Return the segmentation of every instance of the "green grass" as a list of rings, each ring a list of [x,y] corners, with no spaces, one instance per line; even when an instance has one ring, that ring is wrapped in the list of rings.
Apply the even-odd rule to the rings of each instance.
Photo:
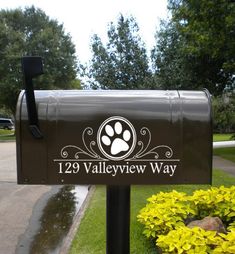
[[[234,135],[232,134],[214,134],[213,136],[213,140],[214,142],[221,141],[230,141],[232,136]]]
[[[70,250],[70,254],[102,254],[106,253],[105,248],[105,227],[106,223],[105,220],[106,216],[105,211],[105,205],[106,195],[105,186],[97,186],[92,198],[83,218],[78,231],[74,239]],[[138,224],[136,217],[140,210],[140,209],[144,207],[146,203],[146,199],[152,195],[160,191],[170,191],[174,189],[178,191],[183,191],[189,194],[198,188],[203,189],[209,188],[209,186],[201,185],[188,185],[172,186],[168,185],[160,186],[154,185],[156,186],[132,186],[131,191],[131,232],[130,236],[131,254],[156,254],[157,252],[153,243],[145,238],[142,233],[143,227],[139,222]],[[213,170],[213,186],[219,186],[223,185],[228,186],[234,185],[235,181],[235,178],[219,170]]]
[[[14,130],[6,130],[0,129],[0,141],[15,140]]]
[[[235,147],[229,147],[227,148],[217,148],[213,150],[213,154],[219,156],[223,158],[231,161],[235,163]]]

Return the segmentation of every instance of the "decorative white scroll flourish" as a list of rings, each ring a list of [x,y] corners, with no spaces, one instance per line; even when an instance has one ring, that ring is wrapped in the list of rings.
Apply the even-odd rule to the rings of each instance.
[[[108,159],[103,158],[94,151],[93,147],[97,146],[96,145],[96,141],[94,140],[88,141],[87,142],[86,137],[91,136],[94,134],[93,130],[91,127],[87,127],[83,132],[82,135],[82,139],[84,147],[84,148],[79,147],[74,145],[67,145],[62,148],[60,153],[62,158],[65,159],[80,159],[82,155],[83,155],[89,158],[90,159],[94,159],[102,161],[106,161]]]
[[[168,159],[172,158],[173,154],[173,151],[169,146],[165,145],[159,145],[154,147],[150,149],[149,148],[151,141],[151,134],[150,130],[146,127],[142,127],[144,128],[141,128],[140,133],[143,137],[147,137],[144,139],[148,141],[146,142],[139,140],[136,145],[140,147],[139,151],[131,158],[125,160],[130,161],[132,161],[146,158],[151,159],[157,159],[155,160],[160,159],[159,152],[163,149],[165,149],[164,158],[161,158],[162,159]]]

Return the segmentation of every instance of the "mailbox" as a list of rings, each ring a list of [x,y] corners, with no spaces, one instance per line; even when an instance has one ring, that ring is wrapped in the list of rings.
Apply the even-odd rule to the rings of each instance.
[[[130,208],[130,184],[210,184],[212,176],[212,118],[210,94],[206,91],[178,91],[142,90],[96,91],[66,90],[34,91],[32,79],[42,73],[42,59],[38,57],[23,57],[22,64],[26,89],[20,93],[17,105],[16,116],[17,166],[18,184],[107,184],[106,221],[107,219],[106,253],[121,254],[129,254]]]
[[[40,90],[34,93],[37,117],[34,125],[30,124],[29,117],[29,112],[31,108],[27,99],[27,91],[22,91],[18,99],[16,119],[17,165],[18,183],[23,184],[103,184],[118,185],[141,184],[206,184],[211,183],[212,163],[212,118],[210,94],[206,91],[172,91],[150,90],[98,90],[94,91],[76,90],[52,90],[44,91]]]

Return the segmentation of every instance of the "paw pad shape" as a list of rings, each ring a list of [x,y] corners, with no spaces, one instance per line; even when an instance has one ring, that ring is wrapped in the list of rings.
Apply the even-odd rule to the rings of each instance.
[[[122,124],[118,121],[117,121],[114,126],[114,129],[111,125],[107,124],[105,127],[106,136],[105,134],[101,138],[101,139],[104,145],[109,146],[111,146],[111,150],[110,151],[112,155],[116,155],[120,153],[121,152],[128,151],[130,147],[129,146],[127,142],[130,140],[131,136],[131,134],[129,130],[123,130]],[[114,135],[116,136],[118,135],[121,137],[117,137],[113,139]]]
[[[101,125],[97,133],[97,140],[98,146],[103,155],[107,158],[113,160],[121,160],[127,158],[133,151],[136,145],[136,132],[131,122],[125,118],[120,116],[114,116],[105,120]]]

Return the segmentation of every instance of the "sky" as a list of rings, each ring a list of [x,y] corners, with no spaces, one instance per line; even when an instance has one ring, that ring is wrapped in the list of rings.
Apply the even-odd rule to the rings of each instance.
[[[0,0],[0,9],[10,9],[34,5],[36,7],[40,8],[51,18],[56,20],[64,25],[65,32],[71,34],[72,40],[76,47],[76,53],[81,63],[88,62],[91,57],[90,41],[93,34],[97,34],[105,44],[107,41],[107,36],[108,24],[111,22],[116,22],[121,12],[125,16],[133,15],[139,25],[141,38],[146,44],[148,50],[151,50],[155,43],[154,36],[159,25],[160,19],[165,19],[167,16],[167,0],[98,0],[56,0]]]

